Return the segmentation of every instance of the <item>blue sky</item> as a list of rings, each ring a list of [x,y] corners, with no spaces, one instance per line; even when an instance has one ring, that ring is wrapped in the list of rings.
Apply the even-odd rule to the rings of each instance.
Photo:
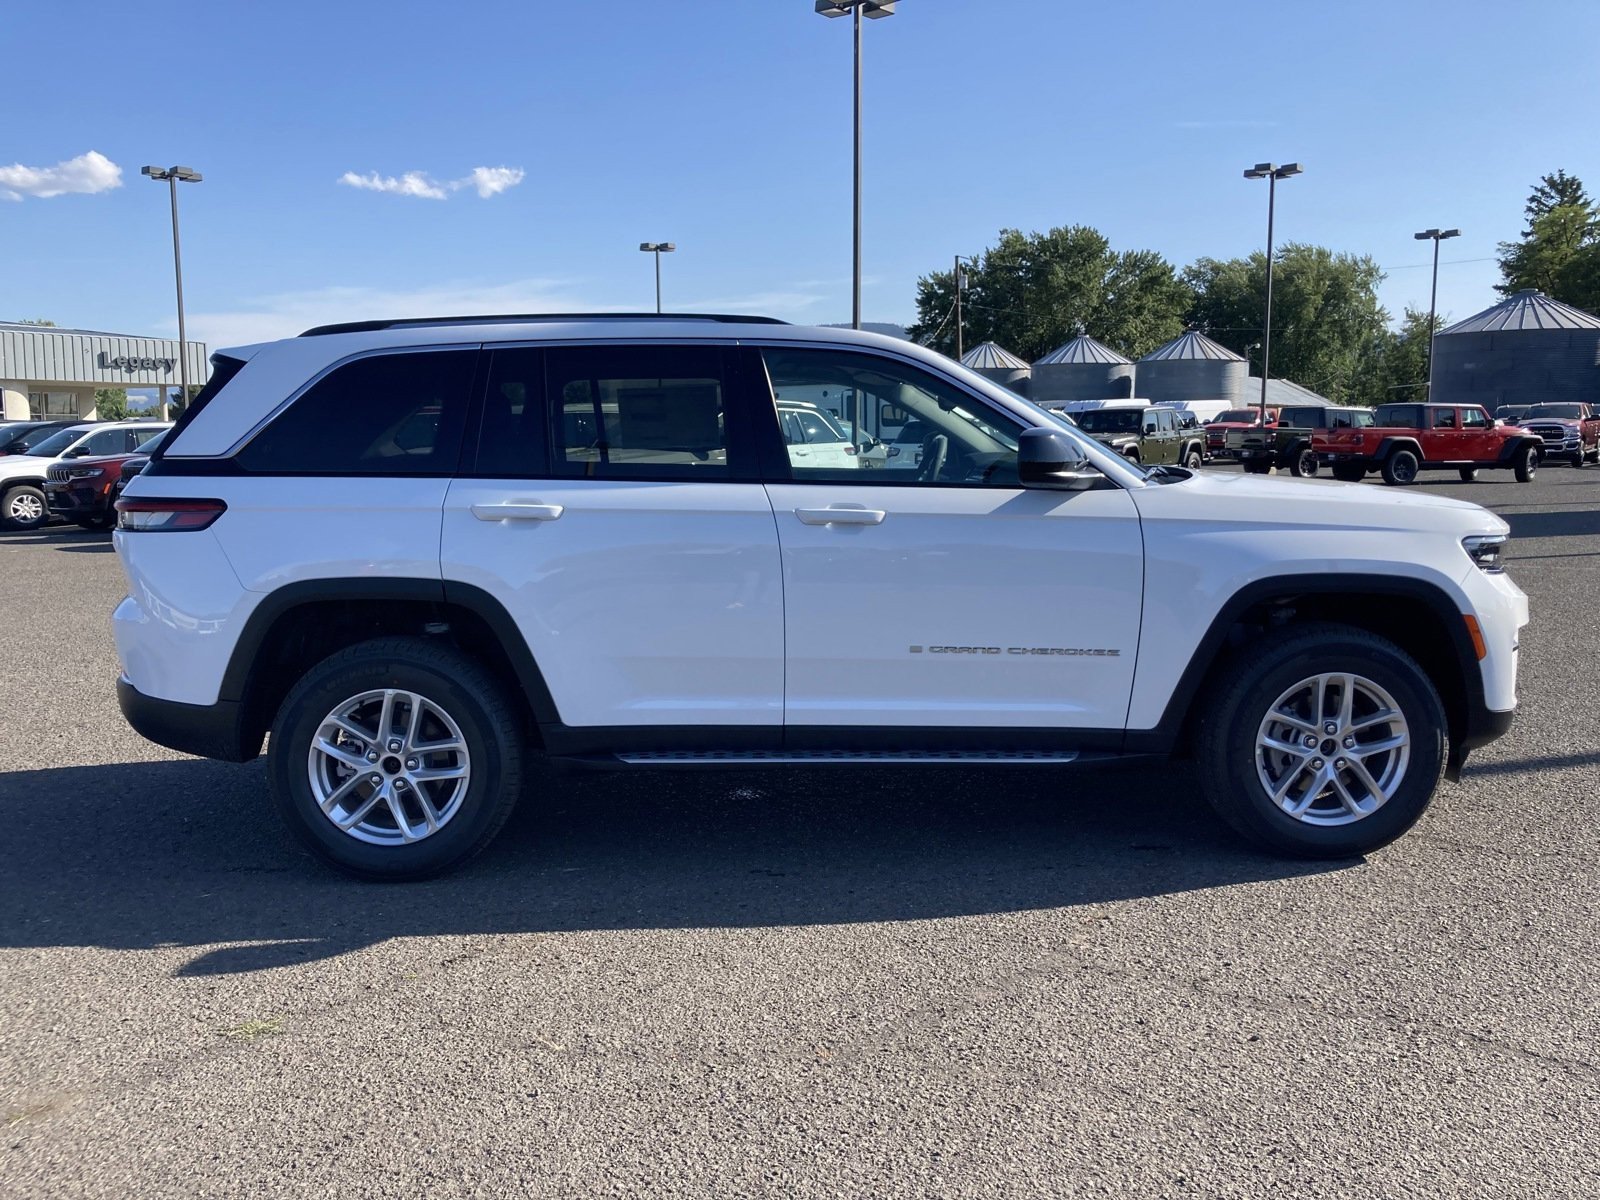
[[[194,165],[207,179],[181,191],[189,333],[215,346],[288,334],[315,322],[432,312],[651,307],[654,277],[640,240],[674,240],[680,250],[663,261],[668,308],[764,312],[805,323],[849,320],[850,242],[850,23],[813,16],[810,0],[525,0],[512,4],[151,2],[137,4],[41,3],[8,6],[0,30],[10,114],[0,156],[0,314],[124,332],[174,331],[165,189],[138,176],[143,163]],[[1493,302],[1495,243],[1518,235],[1528,186],[1559,166],[1600,188],[1600,142],[1594,132],[1600,3],[1543,3],[1081,4],[1060,0],[902,0],[897,16],[866,24],[866,320],[909,321],[917,276],[991,243],[1000,228],[1093,224],[1119,248],[1154,248],[1176,263],[1242,254],[1263,243],[1266,188],[1239,175],[1255,160],[1302,161],[1307,173],[1279,188],[1278,236],[1371,254],[1390,271],[1381,296],[1392,313],[1428,304],[1428,247],[1410,236],[1426,226],[1460,226],[1465,235],[1445,245],[1439,308],[1460,318]],[[120,169],[120,187],[41,198],[54,176],[6,175],[7,164],[46,169],[93,151]],[[344,175],[399,181],[413,171],[442,199],[340,184]],[[68,171],[82,188],[110,181],[112,168],[89,162]],[[30,180],[20,201],[4,199],[6,178]]]

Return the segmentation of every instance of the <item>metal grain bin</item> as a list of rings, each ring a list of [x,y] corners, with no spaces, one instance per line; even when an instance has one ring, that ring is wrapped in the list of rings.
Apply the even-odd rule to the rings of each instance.
[[[1147,354],[1137,364],[1140,394],[1155,403],[1221,400],[1237,407],[1249,398],[1247,361],[1197,331],[1190,331]]]
[[[1499,405],[1556,402],[1600,403],[1600,318],[1533,290],[1519,291],[1492,307],[1440,331],[1434,342],[1433,399],[1438,403],[1480,403],[1492,413]]]
[[[964,366],[987,378],[1024,396],[1029,396],[1031,369],[1027,362],[991,341],[985,341],[966,353],[960,360]]]
[[[1056,402],[1075,402],[1133,397],[1135,368],[1130,360],[1091,337],[1081,334],[1033,363],[1031,398],[1039,403]]]

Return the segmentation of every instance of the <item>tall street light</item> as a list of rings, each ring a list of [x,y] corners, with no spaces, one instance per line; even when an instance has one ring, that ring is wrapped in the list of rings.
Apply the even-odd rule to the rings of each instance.
[[[1430,300],[1427,386],[1426,397],[1428,401],[1432,402],[1432,376],[1436,314],[1437,281],[1439,261],[1439,245],[1442,240],[1459,236],[1461,231],[1457,229],[1442,230],[1436,228],[1414,233],[1415,240],[1434,240],[1432,282]]]
[[[181,261],[178,209],[176,186],[178,182],[199,183],[204,177],[198,172],[186,166],[159,167],[146,165],[142,168],[141,174],[154,180],[169,182],[173,241],[180,353],[179,358],[180,381],[185,407],[190,400]],[[164,386],[161,390],[161,419],[166,420],[169,416],[167,390]]]
[[[1303,173],[1299,163],[1291,163],[1280,166],[1270,163],[1259,163],[1242,173],[1246,179],[1266,178],[1269,182],[1269,207],[1266,250],[1266,288],[1264,324],[1262,346],[1263,361],[1262,380],[1258,420],[1264,430],[1267,417],[1267,396],[1269,375],[1273,273],[1273,242],[1276,181]]]
[[[815,12],[826,17],[835,18],[851,15],[854,20],[854,176],[853,201],[852,329],[861,329],[862,225],[862,59],[861,21],[863,16],[869,19],[881,19],[894,15],[896,0],[815,0]]]
[[[676,248],[674,243],[666,242],[644,242],[639,245],[640,252],[654,252],[655,259],[656,314],[661,314],[662,310],[661,287],[661,254],[674,252]]]

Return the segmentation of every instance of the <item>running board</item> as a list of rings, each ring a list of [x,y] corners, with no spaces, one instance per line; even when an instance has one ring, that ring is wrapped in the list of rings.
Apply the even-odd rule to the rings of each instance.
[[[1077,761],[1082,755],[1075,751],[795,751],[672,751],[620,753],[614,756],[616,760],[629,765],[667,766],[678,765],[692,766],[723,765],[738,766],[840,764],[863,765],[885,764],[906,765],[942,764],[1062,764]]]

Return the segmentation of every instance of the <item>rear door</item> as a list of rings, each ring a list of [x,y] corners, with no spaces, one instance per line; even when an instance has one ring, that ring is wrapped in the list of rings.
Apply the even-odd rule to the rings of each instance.
[[[485,590],[505,607],[525,637],[565,725],[572,727],[744,726],[780,737],[783,691],[783,597],[773,512],[756,470],[738,378],[738,354],[729,347],[700,343],[490,347],[477,433],[462,474],[450,485],[444,508],[442,563],[444,580]]]
[[[1117,487],[1075,493],[1021,488],[1016,479],[1016,437],[1023,425],[953,382],[899,358],[851,349],[773,346],[762,351],[771,386],[781,392],[843,387],[858,390],[873,405],[895,405],[926,432],[915,470],[807,469],[773,452],[777,470],[768,486],[781,547],[784,596],[786,741],[832,745],[898,725],[953,744],[978,729],[1119,731],[1125,724],[1139,637],[1144,545],[1132,497]],[[769,427],[776,427],[771,393],[764,400]]]

